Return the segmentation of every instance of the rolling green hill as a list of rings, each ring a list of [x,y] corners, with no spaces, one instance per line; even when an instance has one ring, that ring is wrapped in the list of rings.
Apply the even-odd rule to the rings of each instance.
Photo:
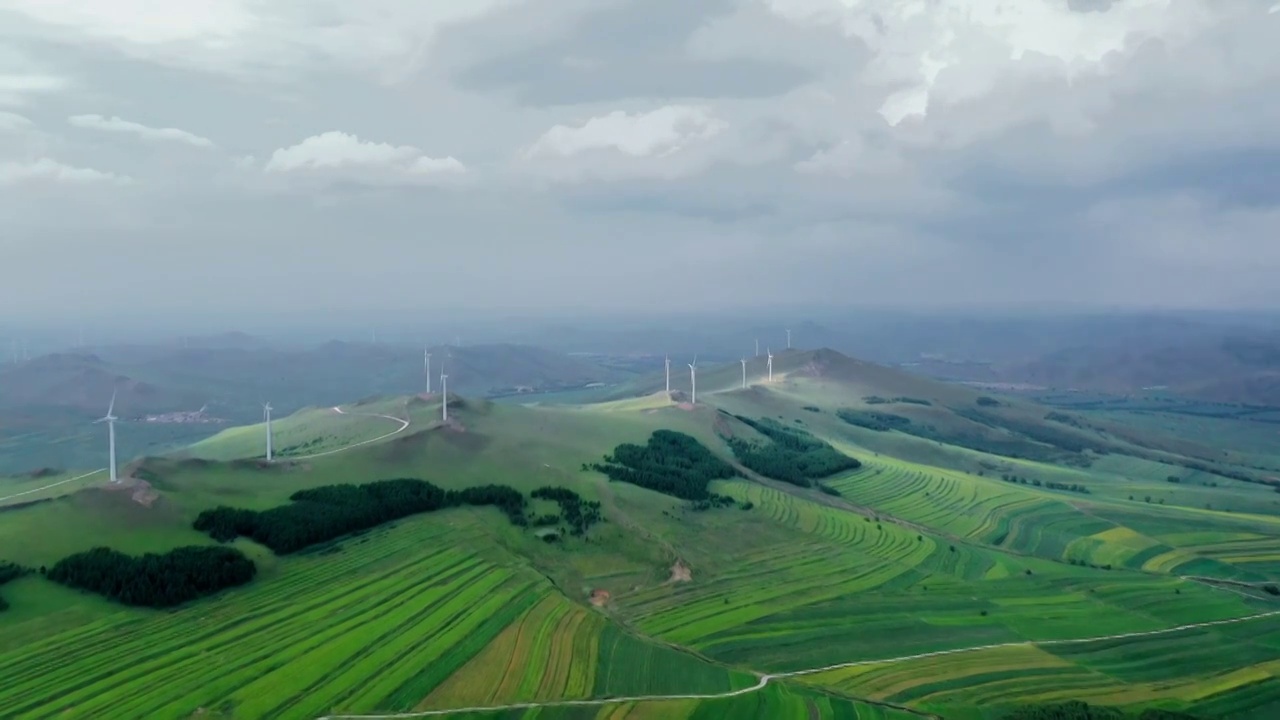
[[[426,391],[422,348],[381,344],[332,342],[312,348],[285,348],[243,341],[188,348],[165,346],[106,347],[93,354],[64,353],[38,357],[18,365],[0,365],[0,473],[25,473],[41,467],[80,467],[103,461],[106,431],[90,423],[104,414],[113,392],[117,392],[118,445],[123,458],[158,454],[197,442],[231,426],[252,422],[261,417],[261,404],[269,399],[281,416],[308,407],[324,407],[362,397]],[[627,374],[577,357],[529,346],[495,344],[432,348],[432,387],[438,390],[440,371],[447,369],[452,390],[478,396],[557,391],[620,378]]]
[[[1089,426],[1047,420],[1048,408],[929,381],[820,350],[775,355],[775,381],[741,389],[741,366],[700,368],[698,404],[667,398],[649,377],[610,402],[578,406],[520,406],[450,395],[449,421],[441,421],[440,397],[408,396],[306,411],[279,421],[280,442],[314,451],[268,464],[256,461],[262,427],[231,429],[180,454],[142,459],[120,488],[71,483],[42,502],[0,510],[0,558],[37,569],[102,544],[132,555],[219,543],[192,523],[217,505],[268,514],[291,504],[318,513],[302,491],[395,478],[423,479],[447,493],[496,483],[527,498],[523,526],[493,507],[463,505],[405,516],[282,555],[243,536],[229,543],[258,565],[255,579],[169,611],[129,608],[60,585],[36,572],[0,585],[0,673],[13,693],[13,717],[329,717],[454,710],[448,717],[631,718],[946,718],[994,720],[1017,708],[1080,700],[1130,713],[1161,707],[1210,717],[1271,718],[1280,707],[1280,603],[1268,588],[1280,581],[1280,518],[1271,488],[1250,481],[1201,484],[1212,472],[1170,484],[1150,454],[1181,458]],[[740,440],[775,456],[821,445],[860,462],[806,486],[760,475],[739,461]],[[580,536],[559,532],[569,510],[533,492],[550,485],[599,505],[603,519]],[[714,502],[687,500],[649,488],[677,482],[703,485]],[[883,429],[856,423],[874,412],[906,419]],[[1136,435],[1177,448],[1176,439],[1148,426]]]

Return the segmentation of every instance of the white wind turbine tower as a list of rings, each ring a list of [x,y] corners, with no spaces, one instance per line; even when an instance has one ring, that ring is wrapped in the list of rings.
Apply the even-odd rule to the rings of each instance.
[[[791,330],[787,328],[786,332],[787,338],[787,349],[792,349],[791,336]]]
[[[268,402],[263,404],[264,415],[263,415],[266,427],[266,460],[270,463],[273,459],[273,439],[271,421],[271,417],[272,405]]]
[[[664,361],[666,377],[666,392],[669,399],[670,395],[670,361],[669,356],[664,356]]]
[[[746,362],[745,358],[741,359],[742,369],[742,389],[745,389],[747,387],[746,380]]]
[[[691,404],[696,404],[696,362],[697,356],[695,355],[693,362],[689,364],[691,375]]]
[[[448,396],[447,393],[447,375],[442,372],[440,376],[440,379],[442,391],[442,421],[448,421],[447,411]]]
[[[424,349],[424,372],[426,379],[426,390],[427,394],[431,394],[431,378],[430,365],[431,353]]]
[[[759,350],[759,342],[758,338],[756,339],[755,340],[755,357],[758,357],[760,355]]]
[[[768,379],[769,382],[772,382],[773,378],[773,358],[771,350],[767,350],[767,357]]]
[[[108,426],[109,444],[109,478],[111,483],[118,483],[114,423],[118,418],[113,415],[114,404],[116,397],[116,391],[114,390],[106,415],[95,422],[97,423],[106,422]]]

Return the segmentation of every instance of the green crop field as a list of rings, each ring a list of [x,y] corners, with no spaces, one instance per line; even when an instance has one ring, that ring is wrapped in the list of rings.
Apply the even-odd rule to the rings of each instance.
[[[545,485],[564,487],[599,507],[603,520],[578,535],[549,542],[490,507],[464,507],[410,516],[285,556],[242,537],[231,543],[258,566],[252,582],[164,611],[128,607],[56,584],[37,571],[0,585],[0,671],[4,717],[115,717],[310,718],[432,712],[471,718],[846,718],[900,720],[925,714],[964,720],[995,720],[1016,706],[1078,700],[1136,710],[1152,706],[1260,720],[1280,711],[1280,613],[1280,601],[1265,586],[1280,580],[1280,523],[1265,485],[1188,472],[1169,484],[1166,463],[1113,451],[1070,465],[995,455],[939,440],[855,428],[834,413],[873,396],[928,399],[918,412],[947,428],[949,403],[972,406],[972,392],[840,362],[830,354],[779,354],[779,381],[742,390],[712,371],[696,408],[637,386],[640,395],[592,405],[521,405],[451,397],[449,423],[441,422],[439,398],[390,398],[277,420],[277,448],[300,448],[271,465],[258,460],[261,425],[228,431],[175,455],[137,461],[120,487],[74,473],[0,481],[11,500],[0,514],[0,558],[36,569],[103,544],[132,555],[216,542],[192,526],[199,513],[220,505],[262,511],[286,504],[299,489],[415,477],[450,491],[497,483],[527,495]],[[684,433],[727,462],[735,459],[725,438],[758,434],[722,411],[801,427],[861,462],[861,467],[801,488],[737,468],[739,477],[710,482],[715,505],[698,504],[608,477],[588,467],[623,443],[644,443],[656,429]],[[531,500],[529,517],[562,512],[554,501]],[[1024,403],[1008,410],[1019,424],[1036,415]],[[1051,483],[1084,485],[1089,493],[1052,488]]]

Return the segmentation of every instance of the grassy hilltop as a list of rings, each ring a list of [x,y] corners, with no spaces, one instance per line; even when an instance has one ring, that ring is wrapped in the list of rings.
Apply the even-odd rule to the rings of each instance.
[[[824,350],[776,354],[773,383],[764,382],[764,358],[750,361],[744,390],[741,365],[699,367],[697,405],[688,404],[688,368],[672,362],[673,398],[665,397],[661,373],[639,379],[608,402],[577,406],[520,406],[451,395],[447,423],[437,396],[391,397],[302,412],[276,421],[279,462],[260,463],[262,427],[233,428],[177,454],[136,460],[123,487],[105,487],[99,475],[45,488],[77,474],[0,482],[0,559],[36,570],[0,585],[0,677],[5,677],[5,716],[309,718],[471,708],[447,718],[944,718],[988,720],[1077,700],[1132,716],[1158,708],[1206,717],[1270,718],[1280,711],[1280,618],[1273,583],[1280,582],[1280,505],[1266,473],[1178,433],[941,384]],[[525,497],[523,510],[453,503],[280,555],[243,535],[228,543],[258,567],[252,581],[167,610],[127,607],[49,580],[37,569],[104,544],[131,556],[220,543],[193,526],[205,511],[225,505],[270,524],[287,506],[302,514],[351,512],[305,500],[335,484],[418,479],[446,493],[499,484]],[[694,469],[676,445],[648,445],[655,432],[711,454]],[[596,502],[603,519],[574,535],[570,515]],[[475,708],[592,699],[601,703],[480,711]],[[538,490],[561,487],[580,500],[556,501]]]

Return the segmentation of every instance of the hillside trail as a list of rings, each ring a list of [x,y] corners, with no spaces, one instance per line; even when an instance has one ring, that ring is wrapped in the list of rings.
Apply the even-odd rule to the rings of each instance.
[[[101,468],[81,475],[56,482],[37,488],[5,496],[0,498],[0,502],[4,502],[16,498],[36,493],[89,477],[96,474],[107,472],[107,468]]]
[[[381,418],[400,423],[400,427],[386,434],[367,440],[354,443],[332,450],[300,456],[296,456],[280,459],[289,461],[310,459],[332,455],[383,440],[401,433],[411,426],[411,416],[408,411],[406,403],[405,418],[375,413],[368,413],[346,412],[339,406],[329,408],[338,414],[352,416],[360,416]],[[0,497],[0,503],[17,498],[42,492],[101,473],[106,473],[108,468],[101,468],[74,477],[58,481],[44,486],[5,496]]]
[[[370,439],[358,442],[328,451],[284,458],[288,460],[304,460],[327,456],[350,450],[354,448],[374,443],[397,435],[409,428],[411,423],[411,416],[408,411],[406,401],[405,414],[405,419],[385,414],[373,413],[345,412],[339,405],[329,408],[336,413],[345,416],[358,416],[380,418],[400,423],[400,427],[386,434]]]
[[[493,713],[514,710],[556,707],[596,706],[637,702],[726,699],[763,690],[770,682],[854,667],[889,664],[953,655],[1006,648],[1069,645],[1159,636],[1197,629],[1227,625],[1280,616],[1280,609],[1241,617],[1187,624],[1158,630],[1128,632],[1083,638],[1008,642],[937,651],[887,658],[855,661],[787,672],[764,674],[757,673],[759,680],[754,686],[721,693],[659,695],[590,699],[516,703],[503,705],[378,714],[338,714],[322,716],[316,720],[404,720],[472,713]],[[1205,584],[1216,589],[1227,589],[1207,582],[1198,576],[1179,576],[1183,580]],[[925,717],[934,716],[900,706],[892,706]],[[859,701],[883,706],[885,703],[854,698]]]

